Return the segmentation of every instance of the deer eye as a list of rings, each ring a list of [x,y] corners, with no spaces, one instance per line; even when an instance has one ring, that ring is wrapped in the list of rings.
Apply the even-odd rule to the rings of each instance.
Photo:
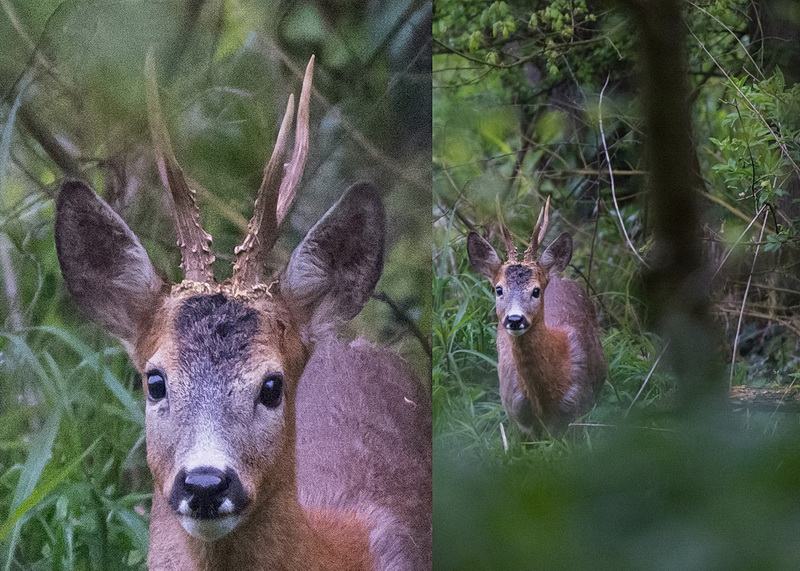
[[[268,408],[275,408],[280,405],[282,398],[282,394],[283,376],[279,373],[273,373],[266,376],[263,382],[259,396],[259,401]]]
[[[158,401],[162,399],[166,396],[166,389],[165,374],[158,370],[152,370],[147,373],[147,388],[148,398],[153,401]]]
[[[503,288],[499,285],[495,287],[496,294],[498,297],[503,295]]]
[[[535,287],[532,291],[532,296],[533,298],[537,298],[539,297],[541,292],[539,287]]]

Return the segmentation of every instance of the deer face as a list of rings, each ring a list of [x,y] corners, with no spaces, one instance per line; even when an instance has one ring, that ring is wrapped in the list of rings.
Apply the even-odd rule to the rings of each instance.
[[[531,260],[533,252],[530,247],[523,262],[516,261],[516,250],[510,250],[512,260],[503,263],[491,245],[477,234],[473,232],[468,235],[468,252],[471,263],[477,271],[491,280],[495,293],[497,313],[500,325],[512,336],[519,336],[544,319],[545,293],[549,280],[563,270],[569,263],[572,253],[572,241],[569,233],[563,233],[551,243],[538,260]]]
[[[160,327],[148,356],[142,359],[140,367],[146,399],[146,417],[148,460],[155,486],[164,496],[188,533],[201,539],[214,540],[229,532],[245,517],[250,506],[259,504],[275,487],[290,484],[292,470],[283,464],[291,457],[294,426],[293,407],[296,384],[305,364],[306,351],[291,315],[277,299],[257,298],[253,301],[219,293],[211,295],[183,295],[170,299],[158,317]],[[284,473],[284,481],[265,476]]]
[[[548,282],[547,274],[541,266],[537,264],[506,263],[502,265],[493,280],[496,299],[496,309],[499,322],[511,336],[521,335],[527,331],[533,322],[543,319],[543,310],[544,292]]]

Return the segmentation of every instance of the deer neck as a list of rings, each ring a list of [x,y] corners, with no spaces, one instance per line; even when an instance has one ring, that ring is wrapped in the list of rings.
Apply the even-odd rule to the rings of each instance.
[[[558,406],[558,401],[568,389],[571,381],[568,337],[565,330],[546,326],[543,319],[533,321],[529,330],[521,336],[511,336],[502,328],[503,332],[508,338],[515,365],[517,369],[520,386],[534,406],[539,409],[538,413],[547,416],[549,411]]]
[[[299,503],[294,478],[285,483],[279,483],[269,498],[264,501],[230,534],[216,541],[208,542],[194,538],[184,531],[162,494],[154,493],[152,512],[150,568],[207,571],[230,569],[242,571],[267,569],[289,571],[300,569],[312,571],[372,569],[369,553],[369,534],[366,524],[358,518],[322,510],[306,510]]]

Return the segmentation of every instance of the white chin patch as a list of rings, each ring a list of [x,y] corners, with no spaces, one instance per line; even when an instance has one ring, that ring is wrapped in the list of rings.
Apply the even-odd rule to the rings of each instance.
[[[515,337],[520,336],[527,332],[528,328],[518,329],[514,329],[506,328],[507,333],[510,335]]]
[[[186,532],[198,539],[206,541],[214,541],[223,537],[229,533],[237,526],[240,521],[240,516],[228,516],[211,519],[198,519],[187,516],[180,517],[181,523]]]

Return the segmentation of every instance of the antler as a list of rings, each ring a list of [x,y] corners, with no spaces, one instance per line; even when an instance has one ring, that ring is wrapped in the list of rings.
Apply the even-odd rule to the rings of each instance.
[[[518,251],[514,243],[513,236],[504,223],[498,195],[496,197],[496,212],[501,233],[503,237],[507,254],[508,260],[514,262],[518,261],[519,256]]]
[[[545,204],[539,214],[536,224],[533,229],[530,242],[528,247],[524,253],[523,259],[525,262],[532,263],[534,254],[543,240],[545,236],[548,224],[549,208],[550,197],[548,196]]]
[[[163,184],[170,191],[174,205],[174,222],[178,245],[181,249],[183,274],[186,280],[209,283],[214,281],[211,265],[215,258],[211,249],[212,236],[204,231],[200,224],[199,211],[195,198],[195,191],[190,188],[176,159],[162,115],[159,99],[153,51],[151,47],[147,54],[145,64],[146,94],[149,124],[156,154],[156,159]]]
[[[247,287],[257,284],[263,275],[267,255],[277,240],[279,226],[283,220],[295,196],[297,186],[302,176],[308,149],[309,133],[309,109],[314,63],[315,59],[312,55],[306,69],[299,101],[293,154],[289,163],[284,165],[284,157],[287,151],[288,132],[294,117],[294,96],[290,95],[286,110],[271,157],[264,170],[264,177],[255,202],[254,212],[248,226],[248,232],[244,240],[234,251],[236,258],[233,267],[233,281],[240,286]]]
[[[500,228],[504,241],[508,259],[508,261],[516,262],[519,258],[518,250],[514,244],[513,236],[505,225],[501,223]]]

